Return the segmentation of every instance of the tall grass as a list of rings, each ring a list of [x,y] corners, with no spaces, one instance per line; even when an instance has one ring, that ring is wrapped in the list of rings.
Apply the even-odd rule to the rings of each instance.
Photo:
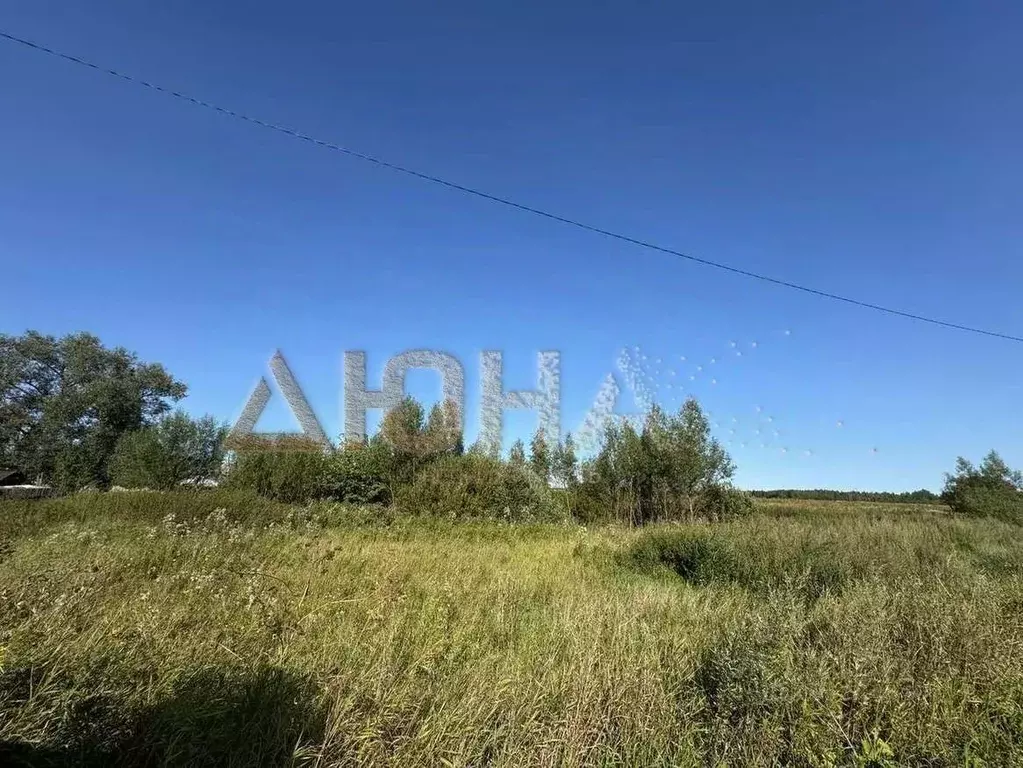
[[[1023,533],[1013,525],[983,520],[959,521],[925,510],[771,505],[750,519],[721,524],[630,529],[368,518],[360,509],[324,504],[297,508],[226,493],[166,494],[124,493],[0,506],[0,754],[37,764],[154,765],[682,765],[890,765],[1005,766],[1023,763]]]

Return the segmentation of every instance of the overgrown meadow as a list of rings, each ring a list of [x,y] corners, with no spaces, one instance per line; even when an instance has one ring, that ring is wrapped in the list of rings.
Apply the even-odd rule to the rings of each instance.
[[[40,502],[0,502],[0,757],[7,765],[324,766],[570,766],[579,765],[1006,766],[1023,764],[1023,531],[1016,525],[985,519],[961,519],[925,505],[760,501],[753,516],[726,522],[627,527],[458,522],[400,516],[392,509],[321,503],[290,507],[239,491],[83,494]]]

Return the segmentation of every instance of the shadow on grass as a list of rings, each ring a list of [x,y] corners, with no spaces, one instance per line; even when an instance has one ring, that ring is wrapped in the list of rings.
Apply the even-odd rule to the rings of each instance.
[[[48,743],[0,742],[0,766],[270,766],[297,765],[303,748],[321,743],[325,713],[318,707],[316,687],[309,681],[277,668],[270,667],[248,674],[206,671],[184,680],[165,701],[136,713],[126,713],[103,696],[86,696],[67,708]]]

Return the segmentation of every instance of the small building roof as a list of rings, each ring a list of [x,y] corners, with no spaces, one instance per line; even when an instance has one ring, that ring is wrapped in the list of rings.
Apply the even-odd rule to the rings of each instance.
[[[0,486],[22,485],[27,483],[27,478],[21,471],[14,468],[0,468]]]

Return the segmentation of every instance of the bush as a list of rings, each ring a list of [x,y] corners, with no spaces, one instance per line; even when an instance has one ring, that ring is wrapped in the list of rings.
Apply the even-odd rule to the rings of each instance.
[[[734,555],[722,540],[701,531],[696,533],[659,532],[645,536],[636,543],[627,555],[633,565],[641,570],[647,570],[661,566],[666,567],[688,582],[697,585],[704,585],[714,582],[727,582],[735,580],[736,563]]]
[[[576,487],[564,492],[569,499],[568,504],[575,521],[584,525],[594,525],[616,521],[627,522],[620,520],[620,515],[616,515],[613,506],[614,501],[605,485],[585,479]]]
[[[387,478],[389,456],[386,445],[366,445],[353,443],[344,446],[329,458],[327,470],[327,491],[331,498],[353,504],[389,504],[391,494]]]
[[[637,496],[627,497],[627,493],[599,482],[585,481],[576,487],[565,492],[574,519],[583,524],[597,524],[616,520],[633,521],[623,510],[642,503]],[[664,514],[670,507],[662,501],[657,519],[682,519],[690,522],[701,521],[721,521],[747,517],[756,510],[751,494],[726,484],[706,486],[697,496],[691,514],[687,506],[684,513]]]
[[[236,446],[224,483],[226,487],[252,490],[264,497],[286,503],[303,503],[315,500],[328,499],[354,504],[387,504],[392,496],[388,481],[391,455],[390,447],[381,443],[371,445],[349,444],[332,453],[326,453],[320,445],[296,436],[283,436],[275,438],[247,438]]]
[[[101,469],[96,462],[94,453],[86,448],[79,446],[67,446],[60,450],[54,462],[53,484],[60,493],[67,494],[74,493],[88,487],[95,489],[97,485],[97,477],[101,474]]]
[[[423,406],[413,398],[407,396],[401,403],[387,412],[382,421],[378,432],[371,441],[372,447],[380,450],[380,456],[386,460],[385,471],[389,484],[393,487],[412,483],[419,471],[437,459],[449,455],[462,454],[461,419],[458,405],[452,400],[447,400],[434,406],[425,420]]]
[[[728,485],[711,485],[702,492],[698,503],[697,510],[700,517],[715,521],[719,521],[750,516],[755,510],[754,504],[751,494]]]
[[[546,483],[528,469],[509,464],[488,456],[471,453],[441,458],[422,470],[411,485],[403,486],[396,492],[396,505],[405,513],[417,515],[432,515],[450,519],[485,518],[525,521],[554,521],[565,517],[563,507],[557,503],[553,493]]]
[[[836,541],[789,526],[788,535],[771,524],[765,526],[755,523],[734,523],[728,526],[688,525],[656,529],[644,534],[619,556],[626,566],[648,574],[666,568],[694,586],[735,584],[764,597],[777,589],[795,589],[811,602],[827,594],[840,594],[850,582],[871,576],[882,576],[863,552],[848,552]]]
[[[226,476],[225,485],[230,488],[249,489],[267,498],[286,503],[303,503],[311,500],[330,497],[331,491],[331,458],[318,443],[296,436],[282,436],[274,438],[247,438],[234,447],[235,453]]]
[[[970,462],[961,457],[957,459],[955,474],[947,474],[942,499],[954,513],[971,517],[990,517],[1018,524],[1023,524],[1023,473],[1011,470],[995,451],[991,451],[983,460],[979,468],[975,468]]]
[[[214,478],[220,473],[226,429],[209,416],[193,420],[181,411],[163,419],[155,425],[127,433],[118,440],[111,462],[110,473],[113,485],[129,488],[147,488],[157,490],[170,490],[186,480],[196,481]]]
[[[735,496],[729,484],[735,468],[729,456],[711,434],[710,423],[695,399],[688,398],[677,414],[669,415],[655,405],[647,414],[639,431],[628,421],[608,424],[598,456],[584,464],[578,505],[573,505],[573,511],[583,519],[608,519],[635,524],[675,520],[691,521],[713,519],[747,513],[752,507],[744,498]]]
[[[973,517],[990,517],[1019,525],[1023,523],[1023,495],[1019,491],[1001,488],[967,487],[958,490],[954,495],[950,506],[955,513]]]

